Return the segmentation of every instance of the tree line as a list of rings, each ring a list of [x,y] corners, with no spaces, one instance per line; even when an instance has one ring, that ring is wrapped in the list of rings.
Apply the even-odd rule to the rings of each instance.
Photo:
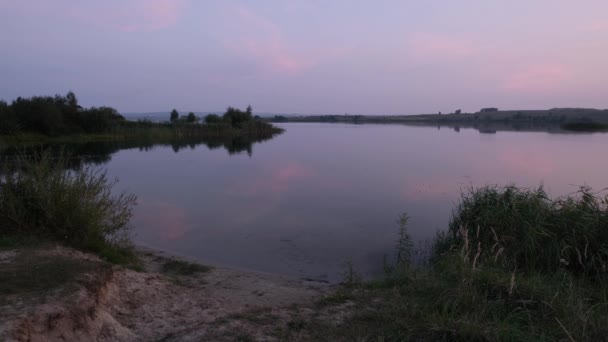
[[[51,96],[36,96],[28,98],[19,97],[10,103],[0,100],[0,134],[9,134],[21,132],[39,133],[46,135],[56,135],[82,133],[94,134],[107,132],[111,127],[126,120],[116,109],[107,106],[86,108],[79,105],[76,95],[70,91],[64,96],[59,95]]]
[[[10,103],[0,100],[0,134],[6,135],[26,132],[54,136],[73,134],[100,134],[109,133],[118,127],[130,127],[135,123],[127,120],[115,109],[107,106],[86,108],[79,105],[76,95],[70,91],[64,96],[60,95],[50,96],[35,96],[28,98],[19,97]],[[256,127],[266,125],[258,116],[253,116],[252,107],[248,106],[245,111],[229,106],[222,116],[214,114],[207,115],[204,119],[198,117],[192,112],[180,117],[179,113],[174,108],[170,114],[169,120],[172,125],[200,124],[203,120],[208,125],[231,127],[238,129],[248,127],[254,122]],[[147,122],[148,127],[157,125],[162,126],[167,124]]]
[[[208,114],[204,119],[204,123],[211,125],[230,125],[236,128],[242,128],[244,124],[248,123],[254,120],[259,120],[260,116],[253,116],[252,108],[249,104],[245,111],[232,107],[228,107],[224,114],[222,116],[215,114]],[[180,116],[178,111],[174,108],[170,114],[170,122],[175,123],[183,122],[190,123],[197,123],[202,120],[191,111],[187,116]]]

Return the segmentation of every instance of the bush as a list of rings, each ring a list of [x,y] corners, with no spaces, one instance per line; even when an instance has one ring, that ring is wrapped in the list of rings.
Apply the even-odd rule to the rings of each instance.
[[[542,187],[531,190],[508,186],[502,188],[494,186],[472,189],[463,193],[460,203],[454,212],[447,234],[436,244],[437,252],[441,253],[451,248],[462,251],[464,258],[472,262],[474,267],[482,263],[495,263],[499,266],[513,271],[518,270],[549,273],[564,269],[576,275],[603,276],[608,272],[608,197],[602,197],[592,193],[590,188],[583,187],[574,195],[552,200],[548,198]]]
[[[132,216],[132,209],[136,202],[135,195],[122,193],[118,195],[112,195],[112,188],[117,181],[108,180],[104,171],[87,166],[74,170],[67,170],[70,158],[61,152],[55,159],[47,152],[42,152],[29,156],[20,156],[8,163],[4,163],[0,185],[0,235],[32,236],[54,240],[70,246],[95,252],[115,262],[122,261],[128,256],[131,246],[129,236],[130,227],[129,222]]]

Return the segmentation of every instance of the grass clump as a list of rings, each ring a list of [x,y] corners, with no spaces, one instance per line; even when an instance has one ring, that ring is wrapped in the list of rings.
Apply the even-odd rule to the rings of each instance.
[[[28,250],[26,251],[21,251],[14,259],[4,263],[0,269],[0,294],[6,295],[19,294],[44,294],[67,285],[74,286],[74,281],[80,279],[83,275],[98,272],[109,271],[110,265],[101,262],[77,259],[72,257],[57,255],[39,255],[34,252]]]
[[[396,264],[388,270],[386,278],[362,284],[355,288],[340,288],[340,297],[347,297],[353,306],[340,324],[330,324],[313,318],[311,323],[316,329],[308,332],[315,338],[342,341],[511,341],[608,341],[608,282],[605,277],[606,250],[608,250],[607,199],[586,188],[564,198],[550,199],[542,189],[522,189],[514,186],[500,187],[493,186],[466,190],[456,208],[447,232],[438,236],[433,246],[432,256],[427,264],[413,266],[406,256],[412,255],[410,239],[402,215],[398,240]],[[325,301],[323,307],[332,306],[331,301]]]
[[[161,268],[162,272],[173,275],[184,276],[188,276],[193,275],[199,273],[203,273],[211,271],[211,267],[195,263],[185,261],[177,260],[168,260],[163,263]]]
[[[116,182],[108,179],[105,172],[90,166],[69,169],[70,157],[62,153],[55,155],[45,152],[37,152],[31,155],[19,155],[4,163],[0,175],[0,236],[6,241],[24,239],[15,237],[24,237],[56,241],[68,246],[93,252],[110,262],[121,263],[129,263],[135,261],[135,255],[132,250],[129,233],[133,207],[136,203],[135,195],[126,193],[114,194],[112,189]]]
[[[590,188],[583,187],[573,195],[553,200],[548,198],[542,187],[535,189],[521,189],[511,186],[501,188],[493,186],[476,189],[470,189],[462,194],[461,201],[455,211],[447,233],[437,244],[437,253],[443,253],[450,249],[466,250],[464,257],[474,267],[480,264],[488,264],[514,271],[551,273],[561,270],[566,270],[577,276],[604,277],[608,271],[608,197],[595,195]]]

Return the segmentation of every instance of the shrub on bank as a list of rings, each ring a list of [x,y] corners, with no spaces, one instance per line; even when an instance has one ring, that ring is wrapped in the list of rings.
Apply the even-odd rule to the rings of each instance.
[[[136,202],[136,195],[123,193],[117,195],[113,194],[112,189],[116,182],[108,179],[105,172],[90,166],[73,169],[68,169],[70,158],[64,154],[54,156],[46,151],[29,156],[21,155],[3,165],[0,181],[0,234],[4,235],[27,236],[54,240],[69,246],[94,252],[113,262],[128,262],[131,256],[131,243],[129,237],[132,209]]]
[[[548,198],[542,187],[537,189],[519,189],[514,186],[498,187],[494,186],[468,190],[463,193],[460,203],[454,212],[448,231],[443,240],[438,242],[438,253],[447,247],[462,250],[466,259],[473,261],[475,265],[491,263],[509,270],[551,273],[563,269],[577,275],[596,276],[605,276],[608,271],[608,197],[595,195],[589,188],[583,187],[573,195],[552,200]]]

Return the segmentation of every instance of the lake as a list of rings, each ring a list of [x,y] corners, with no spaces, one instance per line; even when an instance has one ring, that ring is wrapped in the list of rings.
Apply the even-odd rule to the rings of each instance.
[[[446,228],[461,189],[473,185],[516,183],[521,186],[533,187],[543,184],[550,195],[563,195],[577,191],[577,185],[587,184],[598,190],[608,187],[608,160],[605,156],[608,139],[607,134],[567,134],[499,131],[495,134],[482,134],[478,130],[396,125],[367,125],[300,123],[279,124],[287,131],[271,140],[254,144],[241,152],[198,145],[182,148],[168,146],[122,149],[101,160],[109,175],[121,180],[117,187],[137,194],[139,199],[133,222],[136,242],[200,260],[206,263],[329,281],[340,281],[347,262],[351,262],[357,271],[367,276],[381,273],[384,255],[392,255],[398,231],[396,221],[399,214],[407,212],[411,218],[409,228],[415,241],[430,241],[438,231]]]

